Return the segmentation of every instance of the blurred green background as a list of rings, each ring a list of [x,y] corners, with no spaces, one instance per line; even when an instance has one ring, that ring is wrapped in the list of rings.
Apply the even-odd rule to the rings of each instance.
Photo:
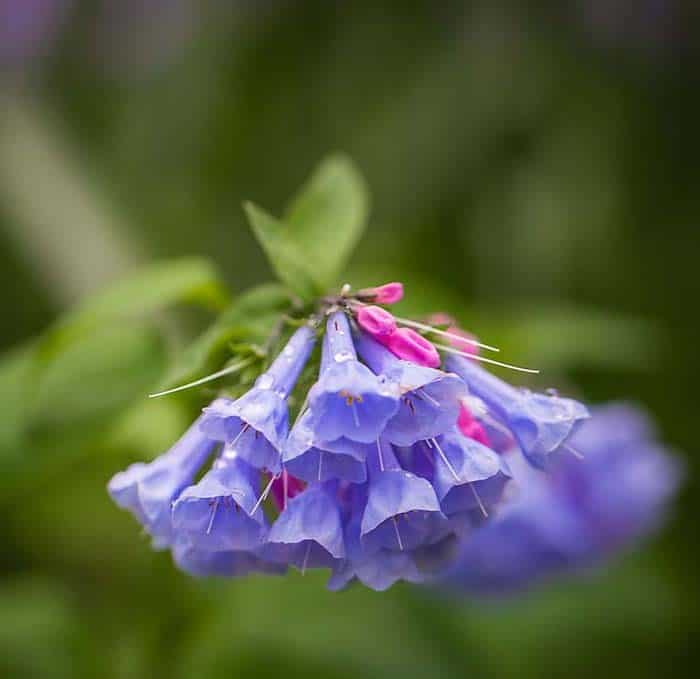
[[[657,0],[572,0],[555,3],[491,2],[369,2],[138,0],[0,0],[0,490],[0,675],[10,677],[385,677],[696,676],[698,654],[698,496],[695,492],[697,424],[700,163],[697,4]],[[197,409],[190,397],[147,401],[184,345],[214,317],[185,303],[210,270],[198,261],[183,262],[171,290],[140,319],[125,323],[96,322],[39,371],[26,360],[41,333],[83,297],[153,261],[191,255],[210,258],[233,293],[270,278],[270,271],[246,226],[240,202],[249,198],[277,213],[326,152],[347,151],[366,175],[373,197],[371,226],[346,276],[357,287],[399,279],[408,287],[404,314],[449,310],[486,341],[500,345],[508,358],[542,368],[541,386],[557,384],[592,401],[632,398],[654,411],[665,439],[682,452],[689,478],[667,530],[646,548],[581,581],[557,583],[512,602],[457,601],[401,585],[381,595],[358,588],[331,595],[318,575],[225,582],[197,582],[175,571],[167,554],[154,554],[133,520],[110,503],[104,488],[110,476],[134,460],[152,458],[177,437]]]

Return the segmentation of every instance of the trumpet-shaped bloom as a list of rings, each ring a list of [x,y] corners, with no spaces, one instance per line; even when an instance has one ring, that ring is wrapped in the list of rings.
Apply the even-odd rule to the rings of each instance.
[[[132,513],[154,539],[154,547],[161,548],[168,546],[172,540],[171,504],[187,486],[191,484],[198,471],[205,463],[217,443],[204,436],[200,429],[201,417],[169,451],[149,463],[135,463],[126,470],[115,475],[108,484],[108,490],[115,503]]]
[[[283,465],[292,475],[308,482],[339,480],[343,480],[355,483],[363,483],[367,477],[365,462],[368,446],[364,444],[344,438],[329,442],[317,441],[314,434],[312,413],[309,409],[299,419],[292,429],[283,451]]]
[[[462,377],[471,391],[485,403],[491,415],[510,429],[528,460],[540,468],[546,467],[551,456],[566,449],[571,438],[580,424],[589,417],[587,409],[579,402],[552,394],[543,394],[515,388],[478,366],[470,359],[452,356],[446,360],[448,367]]]
[[[401,396],[398,412],[389,420],[383,434],[384,438],[399,446],[409,446],[419,441],[438,436],[452,428],[457,420],[460,407],[460,400],[467,395],[467,387],[457,375],[413,364],[398,358],[387,349],[363,333],[356,343],[360,355],[375,373],[386,376],[390,381],[398,384]]]
[[[370,477],[367,493],[367,502],[362,517],[360,534],[363,548],[368,554],[383,548],[401,551],[410,550],[435,539],[445,519],[441,512],[438,500],[430,482],[401,468],[390,445],[385,442],[377,441],[377,447],[368,458]]]
[[[178,536],[172,550],[173,561],[184,572],[195,577],[241,577],[256,573],[271,575],[283,575],[287,570],[285,565],[266,561],[253,552],[249,551],[219,551],[213,552],[199,549],[188,542],[186,537]]]
[[[315,332],[307,325],[297,330],[267,371],[258,378],[254,387],[238,400],[218,399],[205,410],[205,415],[201,425],[203,432],[210,438],[227,443],[243,459],[256,468],[279,472],[281,460],[281,451],[288,434],[288,410],[286,401],[309,357],[315,342]]]
[[[345,552],[341,514],[337,500],[337,484],[332,482],[324,484],[312,484],[301,493],[289,501],[271,528],[266,545],[261,554],[272,561],[294,565],[303,572],[311,568],[331,567],[339,560],[345,558]]]
[[[173,528],[175,532],[186,537],[190,544],[199,550],[224,552],[254,550],[261,545],[267,529],[263,511],[258,505],[259,483],[259,472],[242,460],[229,448],[224,451],[211,470],[205,474],[197,484],[184,490],[173,505]]]
[[[309,392],[308,399],[313,416],[311,426],[317,439],[323,441],[333,441],[342,437],[359,442],[368,443],[375,441],[385,428],[387,422],[398,410],[398,391],[396,386],[383,377],[375,375],[369,368],[358,361],[347,317],[344,313],[339,311],[329,315],[324,342],[320,375],[319,379]]]
[[[432,442],[425,442],[419,445],[430,446],[434,458],[435,468],[433,484],[443,512],[449,516],[476,509],[487,515],[487,508],[494,506],[501,499],[505,486],[512,477],[508,465],[499,454],[475,440],[464,436],[458,430],[454,429]]]
[[[356,580],[376,591],[384,591],[400,580],[416,583],[423,582],[424,578],[419,570],[413,557],[413,552],[380,548],[373,551],[365,549],[361,535],[361,524],[367,500],[367,486],[353,486],[354,491],[348,497],[348,518],[345,529],[346,558],[335,565],[327,586],[332,592],[343,589]]]

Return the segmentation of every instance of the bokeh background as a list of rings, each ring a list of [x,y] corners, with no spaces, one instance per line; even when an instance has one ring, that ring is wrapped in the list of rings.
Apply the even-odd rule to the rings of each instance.
[[[668,0],[563,0],[553,3],[242,0],[0,0],[0,597],[0,675],[8,677],[186,678],[191,677],[618,677],[695,676],[698,664],[698,495],[696,491],[700,173],[697,3]],[[25,347],[83,297],[153,261],[184,255],[210,257],[233,292],[269,278],[270,272],[245,224],[240,202],[249,198],[277,213],[324,154],[345,150],[364,172],[373,195],[372,224],[346,276],[357,287],[399,278],[408,286],[405,314],[447,309],[511,358],[542,368],[541,387],[556,383],[592,402],[632,398],[654,412],[664,439],[681,452],[689,476],[668,528],[647,547],[579,581],[554,583],[518,599],[494,602],[457,600],[401,585],[381,595],[360,588],[330,595],[317,575],[202,583],[175,572],[167,554],[154,554],[130,517],[113,506],[104,491],[108,477],[132,461],[155,456],[183,431],[196,406],[186,397],[148,401],[144,396],[160,383],[171,361],[212,314],[180,308],[114,327],[97,328],[46,376],[22,369]]]

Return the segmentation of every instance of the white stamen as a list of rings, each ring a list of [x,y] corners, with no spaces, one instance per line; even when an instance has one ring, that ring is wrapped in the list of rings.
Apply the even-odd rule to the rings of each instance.
[[[288,473],[285,469],[282,476],[283,482],[283,510],[286,509],[288,496]]]
[[[485,518],[488,518],[488,513],[482,501],[473,484],[474,483],[469,483],[469,485],[475,498],[482,513]]]
[[[305,555],[303,560],[302,567],[301,571],[302,575],[305,575],[306,570],[312,544],[313,543],[309,540],[305,551]]]
[[[385,471],[383,457],[381,446],[379,438],[378,437],[376,442],[377,444],[378,456],[380,468],[381,471]]]
[[[561,446],[575,457],[580,460],[586,459],[585,458],[585,456],[579,451],[571,446],[567,443],[565,443]]]
[[[353,399],[351,403],[351,407],[353,415],[354,422],[356,428],[360,428],[360,424],[358,415],[354,399]]]
[[[499,352],[500,348],[485,344],[473,339],[464,337],[447,331],[440,330],[429,325],[408,319],[394,316],[395,320],[399,323],[403,325],[421,330],[463,342],[494,352]]]
[[[498,361],[477,355],[470,354],[445,345],[434,343],[434,346],[439,350],[457,355],[480,362],[486,363],[521,372],[533,374],[539,374],[540,370],[522,367]]]
[[[429,395],[424,389],[420,388],[421,389],[416,390],[419,396],[427,400],[434,406],[439,408],[441,404],[434,398]]]
[[[272,486],[274,482],[278,477],[278,475],[272,475],[268,483],[260,496],[257,501],[251,512],[251,516],[254,515],[261,505],[267,498],[271,490]]]
[[[241,430],[234,439],[229,445],[232,449],[233,448],[240,438],[250,429],[250,425],[246,423],[242,428]]]
[[[402,551],[404,550],[404,546],[400,535],[398,524],[396,517],[394,517],[396,516],[392,517],[392,521],[398,545],[400,550]]]
[[[211,532],[215,516],[218,508],[219,502],[218,497],[214,503],[212,510],[206,533],[208,536]]]
[[[461,479],[450,462],[442,449],[438,443],[436,438],[432,438],[432,442],[435,446],[441,458],[452,474],[457,482],[461,481]]]
[[[201,385],[219,378],[236,372],[246,367],[255,361],[253,357],[237,362],[226,368],[190,383],[167,390],[149,395],[149,398],[156,398],[178,392]]]

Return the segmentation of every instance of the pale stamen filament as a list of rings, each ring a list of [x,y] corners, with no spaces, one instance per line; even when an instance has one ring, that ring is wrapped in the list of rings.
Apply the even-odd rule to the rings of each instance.
[[[538,374],[540,370],[522,367],[498,361],[477,355],[470,354],[445,345],[434,343],[434,345],[438,350],[457,355],[466,358],[474,360],[521,372],[533,374]]]
[[[252,364],[256,359],[252,357],[237,362],[228,367],[192,382],[170,389],[149,395],[149,398],[156,398],[193,388],[217,379],[224,376],[235,373]]]

